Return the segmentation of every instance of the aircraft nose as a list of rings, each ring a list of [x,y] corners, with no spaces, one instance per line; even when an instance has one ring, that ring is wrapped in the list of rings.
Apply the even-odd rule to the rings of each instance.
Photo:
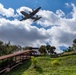
[[[19,11],[22,13],[24,11]]]
[[[23,14],[25,12],[23,11],[19,11]]]
[[[19,12],[22,13],[22,11]]]

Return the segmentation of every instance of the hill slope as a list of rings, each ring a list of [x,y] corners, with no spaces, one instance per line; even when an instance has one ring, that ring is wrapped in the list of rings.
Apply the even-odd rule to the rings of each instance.
[[[5,75],[76,75],[76,55],[70,55],[72,56],[68,56],[56,58],[51,58],[47,56],[43,57],[37,57],[38,61],[37,64],[37,68],[34,69],[31,61],[29,60],[24,63],[24,64],[17,67],[10,72],[8,73],[2,74]],[[60,64],[61,65],[54,65],[50,64],[55,60],[58,60]]]

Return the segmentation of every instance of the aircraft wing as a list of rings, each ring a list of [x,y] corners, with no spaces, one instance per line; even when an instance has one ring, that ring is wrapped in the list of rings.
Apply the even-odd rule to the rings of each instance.
[[[32,13],[29,14],[32,16],[33,16],[42,8],[40,7],[38,8],[35,10],[34,9]]]
[[[34,22],[40,19],[41,18],[43,17],[39,17],[35,19],[34,18]]]
[[[31,17],[31,19],[36,19],[36,17]]]
[[[34,20],[34,22],[40,19],[41,18],[43,17],[37,17],[39,16],[35,17],[32,17],[30,18]]]
[[[26,17],[30,16],[29,15],[29,14],[23,11],[20,12]]]
[[[26,20],[28,18],[22,18],[20,21]]]
[[[33,11],[33,12],[29,14],[33,16],[37,13],[36,11]]]

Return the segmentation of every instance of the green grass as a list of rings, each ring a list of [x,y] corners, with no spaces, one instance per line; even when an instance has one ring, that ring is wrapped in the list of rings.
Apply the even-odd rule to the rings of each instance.
[[[29,60],[27,61],[23,64],[15,68],[8,73],[2,74],[5,75],[76,75],[76,55],[70,55],[72,56],[68,56],[56,58],[51,58],[47,56],[43,57],[37,57],[38,61],[37,64],[37,68],[33,68],[33,65],[31,61]],[[58,65],[52,65],[51,62],[55,61],[53,60],[57,60],[62,64]]]

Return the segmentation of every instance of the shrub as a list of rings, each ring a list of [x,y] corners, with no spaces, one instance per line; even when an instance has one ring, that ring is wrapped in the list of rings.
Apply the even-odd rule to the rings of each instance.
[[[31,60],[34,66],[35,69],[37,65],[37,58],[33,56],[32,55]]]
[[[60,65],[60,64],[59,60],[54,60],[54,62],[53,60],[51,64],[54,66],[56,66]]]

